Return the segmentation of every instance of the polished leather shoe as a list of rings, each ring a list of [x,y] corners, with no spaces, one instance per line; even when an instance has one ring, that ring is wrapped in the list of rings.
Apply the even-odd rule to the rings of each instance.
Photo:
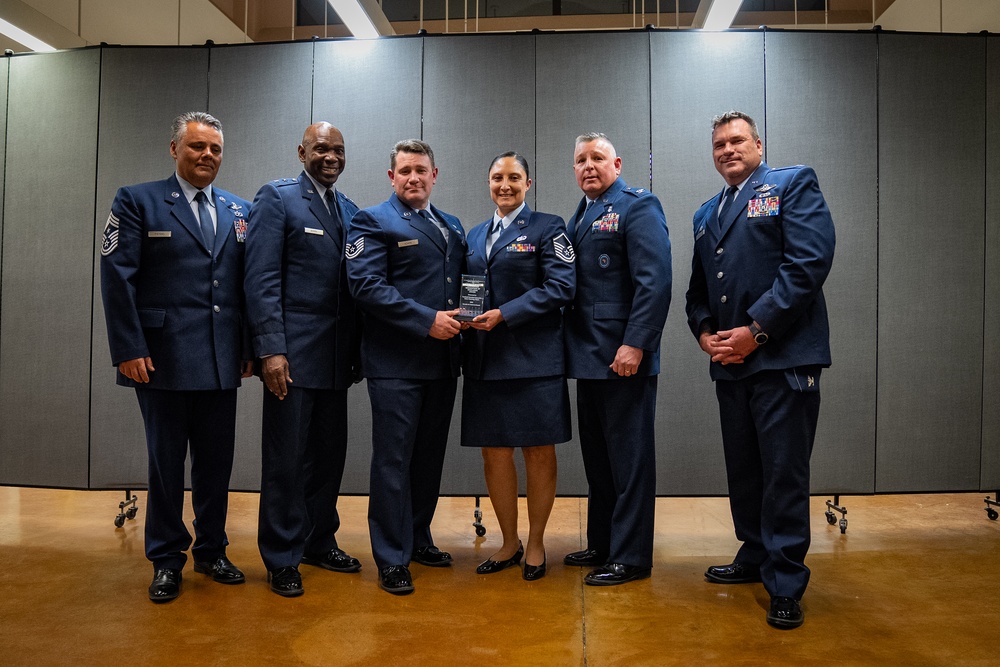
[[[730,584],[754,583],[761,581],[759,566],[734,562],[730,564],[717,566],[712,566],[708,568],[704,576],[711,583]]]
[[[300,574],[296,566],[287,566],[268,571],[267,579],[273,592],[284,597],[294,597],[302,595],[304,592]]]
[[[334,548],[325,554],[317,555],[304,554],[301,560],[301,563],[315,566],[335,572],[346,573],[354,573],[361,570],[361,564],[359,560],[350,556],[338,548]]]
[[[522,578],[527,581],[534,581],[540,579],[546,575],[546,563],[543,558],[543,564],[536,566],[525,563],[522,574]]]
[[[245,582],[245,574],[238,568],[224,555],[223,555],[212,561],[201,562],[195,561],[193,570],[198,573],[210,575],[215,582],[226,584],[241,584]]]
[[[179,590],[182,577],[180,570],[165,568],[156,570],[151,584],[148,589],[149,600],[158,603],[166,602],[175,599],[179,594]]]
[[[396,595],[405,595],[413,592],[414,588],[411,575],[409,569],[404,565],[395,565],[382,568],[379,572],[379,587],[389,593]]]
[[[770,607],[767,616],[767,623],[773,627],[780,629],[793,629],[802,625],[804,620],[804,614],[801,609],[799,602],[792,597],[776,596],[771,598]]]
[[[423,565],[433,567],[443,567],[450,566],[452,562],[452,558],[450,553],[440,550],[434,546],[428,546],[417,549],[412,556],[412,560]]]
[[[597,567],[604,565],[607,561],[607,557],[592,549],[586,549],[567,554],[564,558],[564,564],[570,566]]]
[[[476,570],[477,574],[489,574],[496,573],[519,564],[524,554],[523,545],[519,543],[518,549],[512,557],[508,559],[499,561],[491,559],[488,559],[479,565]]]
[[[584,579],[584,584],[595,586],[609,586],[622,584],[650,577],[651,573],[651,567],[634,566],[618,563],[609,563],[589,573]]]

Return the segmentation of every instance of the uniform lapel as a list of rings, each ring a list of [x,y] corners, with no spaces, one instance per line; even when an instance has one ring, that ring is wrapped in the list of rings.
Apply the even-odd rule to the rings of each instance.
[[[217,231],[215,241],[214,256],[218,257],[231,236],[235,236],[235,225],[239,219],[245,223],[246,213],[240,206],[235,202],[230,202],[218,191],[213,186],[213,192],[216,202]]]
[[[334,239],[339,239],[342,233],[340,226],[336,222],[331,214],[327,209],[322,197],[316,190],[312,182],[304,171],[299,177],[300,192],[303,198],[307,200],[309,209],[315,218],[318,224]]]
[[[770,168],[763,161],[754,172],[741,190],[737,198],[729,208],[726,213],[725,218],[719,220],[719,224],[721,229],[720,238],[724,237],[729,229],[741,214],[746,207],[748,201],[756,195],[755,187],[759,185],[763,176]]]
[[[412,229],[421,234],[433,243],[443,252],[447,251],[441,231],[431,222],[418,215],[416,211],[405,204],[393,194],[392,201],[394,207],[401,218],[407,222]]]
[[[176,175],[172,175],[167,181],[164,197],[164,201],[170,205],[170,211],[179,224],[191,234],[205,251],[211,254],[211,250],[205,244],[199,224],[177,180]]]
[[[489,259],[489,263],[502,252],[504,247],[515,241],[520,237],[527,228],[530,219],[531,211],[526,204],[519,214],[502,232],[498,238],[493,244],[492,253]]]

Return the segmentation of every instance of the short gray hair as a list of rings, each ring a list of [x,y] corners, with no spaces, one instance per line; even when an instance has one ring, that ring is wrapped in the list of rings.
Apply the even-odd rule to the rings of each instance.
[[[574,148],[584,143],[588,143],[596,141],[604,141],[611,147],[612,155],[618,157],[614,146],[606,134],[599,132],[588,132],[578,136],[575,141]]]
[[[713,117],[712,122],[712,127],[713,133],[719,126],[727,124],[738,119],[744,120],[750,127],[752,138],[756,141],[760,139],[756,123],[752,117],[742,111],[731,110],[727,112]]]
[[[402,152],[420,155],[427,155],[430,161],[433,169],[435,165],[433,152],[428,143],[415,139],[409,139],[407,140],[402,140],[396,143],[390,154],[390,168],[395,170],[396,159],[397,155]]]
[[[221,122],[213,116],[206,112],[194,111],[190,111],[177,116],[173,121],[171,128],[172,132],[171,141],[175,143],[179,143],[186,132],[188,123],[194,122],[212,127],[222,135],[223,133]]]

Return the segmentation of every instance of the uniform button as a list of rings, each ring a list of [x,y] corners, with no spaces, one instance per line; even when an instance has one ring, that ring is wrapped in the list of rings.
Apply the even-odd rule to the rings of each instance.
[[[447,283],[449,283],[449,284],[453,282],[451,277],[447,277]]]
[[[448,299],[448,303],[449,305],[453,305],[453,301],[452,299]]]
[[[219,281],[217,280],[213,280],[213,287],[219,288]]]
[[[724,273],[720,271],[720,272],[717,273],[717,277],[718,279],[722,279],[724,275]]]
[[[724,249],[720,247],[720,248],[717,249],[716,252],[717,255],[721,255],[724,251]]]
[[[490,292],[487,288],[487,290],[485,290],[485,294],[487,297],[490,293]]]
[[[728,296],[724,295],[720,299],[722,303],[726,303],[727,301],[727,297]]]
[[[213,308],[214,312],[218,313],[221,312],[221,308],[217,305],[216,304]]]

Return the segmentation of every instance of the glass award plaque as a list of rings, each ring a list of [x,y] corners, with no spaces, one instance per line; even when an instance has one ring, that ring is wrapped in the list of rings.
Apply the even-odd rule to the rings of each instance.
[[[460,321],[469,321],[484,312],[485,289],[486,275],[469,275],[463,274],[461,278],[461,288],[459,304],[460,313],[455,318]]]

